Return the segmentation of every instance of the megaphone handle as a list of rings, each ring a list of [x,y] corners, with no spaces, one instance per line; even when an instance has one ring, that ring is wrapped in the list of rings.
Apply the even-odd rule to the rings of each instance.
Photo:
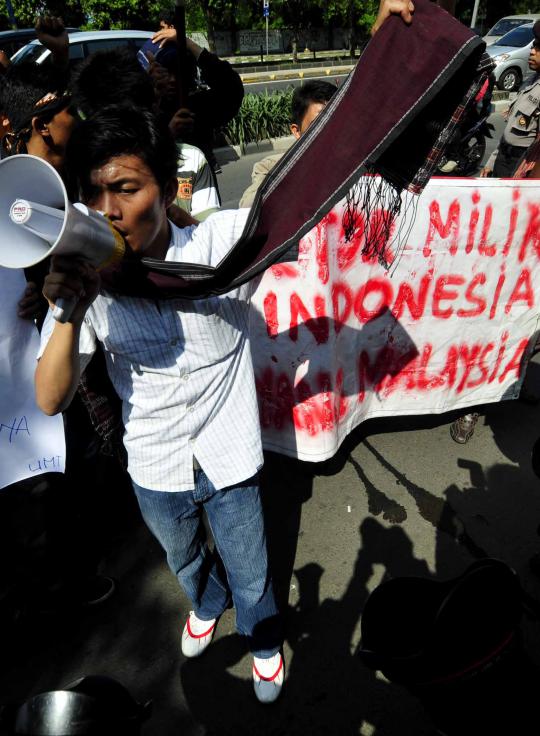
[[[53,309],[53,316],[56,321],[62,324],[68,322],[77,304],[77,299],[58,298]]]

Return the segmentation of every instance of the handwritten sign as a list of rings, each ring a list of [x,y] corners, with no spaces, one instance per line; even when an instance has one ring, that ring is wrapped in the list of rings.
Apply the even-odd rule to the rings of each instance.
[[[47,472],[63,472],[65,465],[65,446],[62,416],[48,417],[39,410],[34,400],[34,374],[39,346],[39,336],[33,323],[17,317],[17,303],[23,294],[26,284],[23,271],[0,268],[0,293],[1,297],[0,328],[0,488],[32,476]]]
[[[348,432],[370,417],[438,413],[519,396],[525,366],[536,341],[540,299],[540,183],[533,181],[456,179],[434,179],[420,197],[414,222],[409,230],[410,211],[395,222],[395,231],[407,237],[399,255],[390,240],[386,255],[392,265],[388,272],[375,261],[361,255],[366,224],[360,217],[354,236],[347,242],[342,225],[345,202],[340,203],[300,243],[299,262],[278,264],[266,272],[254,296],[251,326],[254,364],[265,448],[306,460],[321,461],[333,456]]]

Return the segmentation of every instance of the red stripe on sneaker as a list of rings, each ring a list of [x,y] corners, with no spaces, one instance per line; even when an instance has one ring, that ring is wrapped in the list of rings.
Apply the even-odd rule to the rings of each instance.
[[[279,666],[274,675],[270,677],[266,677],[261,674],[257,669],[255,663],[253,663],[253,670],[260,679],[264,681],[270,682],[275,680],[281,671],[283,667],[283,659],[280,655],[280,662]]]
[[[191,629],[190,622],[190,618],[188,617],[186,624],[187,628],[187,632],[190,637],[195,639],[202,638],[208,635],[212,632],[216,625],[216,620],[212,625],[206,632],[199,634],[194,634]]]

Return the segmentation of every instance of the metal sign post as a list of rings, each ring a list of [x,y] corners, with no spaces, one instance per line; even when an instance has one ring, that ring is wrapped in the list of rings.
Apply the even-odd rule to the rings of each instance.
[[[263,16],[265,17],[266,25],[266,55],[268,58],[269,52],[269,0],[263,0]]]
[[[480,0],[475,0],[473,10],[471,22],[471,28],[474,28],[476,25],[478,12],[479,8]]]
[[[14,12],[11,0],[6,0],[6,6],[8,17],[13,28],[16,29],[18,28],[17,21]]]

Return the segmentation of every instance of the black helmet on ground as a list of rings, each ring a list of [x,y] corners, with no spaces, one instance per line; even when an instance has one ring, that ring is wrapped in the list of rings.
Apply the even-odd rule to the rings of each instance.
[[[20,736],[137,736],[141,733],[141,725],[151,716],[151,702],[139,704],[122,685],[112,678],[101,676],[85,676],[62,689],[38,694],[30,698],[21,705],[5,707],[2,717],[3,726],[9,734]]]

